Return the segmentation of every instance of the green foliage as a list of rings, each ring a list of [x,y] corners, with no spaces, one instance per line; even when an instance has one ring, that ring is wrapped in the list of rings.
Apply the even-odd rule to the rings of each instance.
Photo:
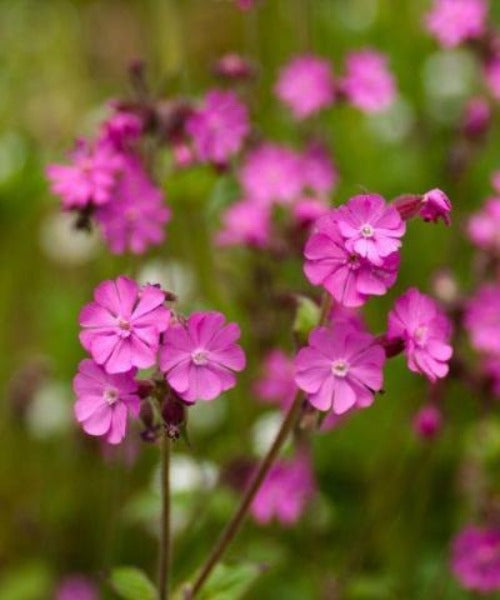
[[[239,600],[248,591],[259,575],[261,571],[258,565],[246,563],[232,565],[220,564],[215,568],[199,595],[199,600]]]
[[[113,588],[120,597],[124,600],[156,600],[157,596],[157,592],[155,587],[144,573],[139,569],[132,567],[118,567],[112,570],[110,578],[110,582]]]

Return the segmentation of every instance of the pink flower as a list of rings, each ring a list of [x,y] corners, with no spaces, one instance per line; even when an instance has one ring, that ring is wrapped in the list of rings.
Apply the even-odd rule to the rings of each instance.
[[[245,355],[240,346],[235,343],[240,336],[240,328],[234,323],[225,324],[225,316],[218,312],[198,312],[192,314],[187,320],[186,324],[179,324],[169,327],[163,337],[163,344],[160,351],[160,368],[165,374],[169,384],[187,403],[193,403],[199,400],[212,400],[236,385],[234,371],[239,372],[245,368]]]
[[[295,380],[299,388],[307,393],[309,402],[317,409],[323,411],[331,410],[336,414],[342,414],[355,406],[365,407],[372,404],[375,392],[381,391],[383,383],[383,367],[385,360],[385,353],[382,347],[377,344],[374,337],[346,324],[339,324],[332,328],[320,327],[313,330],[309,337],[309,345],[299,351],[295,361],[296,373]]]
[[[294,378],[295,370],[294,361],[281,350],[275,348],[265,357],[262,376],[255,384],[254,388],[256,395],[264,401],[279,405],[285,410],[290,407],[295,397],[297,390]]]
[[[330,208],[323,200],[315,198],[304,197],[293,204],[292,209],[293,216],[300,227],[308,227],[314,223],[315,221],[329,212]]]
[[[442,426],[442,415],[440,410],[435,405],[429,404],[422,407],[414,416],[412,424],[415,434],[420,437],[426,439],[432,439],[438,434]]]
[[[346,58],[346,73],[341,83],[341,89],[347,100],[362,111],[370,113],[382,111],[390,106],[395,99],[396,89],[394,79],[387,66],[387,58],[382,53],[369,49],[350,53]]]
[[[137,141],[143,130],[143,120],[137,114],[127,111],[118,109],[102,124],[102,140],[110,143],[115,150],[119,152],[125,152],[129,150],[131,145]]]
[[[221,57],[214,66],[214,74],[222,78],[230,80],[243,80],[251,77],[254,75],[255,69],[252,63],[237,53],[227,53]]]
[[[500,100],[500,55],[495,55],[487,61],[484,67],[484,75],[486,83],[491,94],[496,100]]]
[[[462,126],[465,135],[472,139],[483,136],[489,130],[492,120],[492,110],[490,104],[487,99],[480,96],[476,96],[468,100],[465,107]]]
[[[217,164],[223,164],[241,149],[244,139],[248,135],[250,127],[247,108],[232,91],[212,90],[206,94],[202,107],[195,111],[188,119],[186,125],[186,131],[192,137],[199,159],[203,161],[210,161]]]
[[[153,184],[135,157],[128,157],[124,165],[124,170],[109,202],[96,210],[95,217],[101,228],[104,237],[112,252],[116,254],[122,254],[128,250],[135,254],[143,254],[149,246],[161,244],[165,237],[164,225],[170,220],[170,209],[164,205],[162,191]]]
[[[269,524],[274,518],[284,526],[290,526],[298,521],[315,491],[315,484],[309,458],[304,454],[300,454],[292,460],[283,460],[276,462],[271,469],[256,495],[251,506],[251,513],[256,522],[261,525]]]
[[[488,10],[488,5],[486,0],[434,0],[434,5],[432,9],[426,16],[426,25],[428,30],[444,48],[452,48],[469,39],[477,38],[484,34]]]
[[[127,417],[128,413],[138,418],[140,401],[137,392],[137,384],[134,378],[137,370],[133,369],[125,373],[115,374],[110,374],[92,360],[86,359],[79,364],[79,373],[74,377],[73,386],[77,399],[74,408],[76,418],[86,433],[96,436],[105,436],[106,441],[111,444],[118,444],[124,439],[127,427]]]
[[[492,197],[486,201],[484,205],[480,211],[472,215],[468,222],[467,229],[468,236],[473,243],[481,249],[495,253],[500,253],[500,197]]]
[[[347,249],[346,243],[339,230],[336,210],[332,210],[316,222],[314,230],[306,245],[304,252],[306,260],[304,267],[305,274],[311,283],[315,285],[323,285],[339,303],[351,307],[360,306],[372,295],[383,295],[395,283],[399,262],[399,256],[397,252],[385,257],[382,265],[375,265]]]
[[[300,194],[303,183],[299,157],[289,148],[269,143],[264,143],[249,153],[240,171],[240,181],[247,197],[263,204],[269,204],[273,203],[288,204],[294,201]]]
[[[311,143],[303,154],[299,158],[302,181],[302,185],[306,193],[311,193],[318,196],[322,196],[330,194],[338,181],[338,173],[324,146],[318,143]]]
[[[381,196],[373,194],[355,196],[337,210],[336,217],[339,231],[346,240],[346,249],[366,259],[373,264],[379,266],[383,264],[385,258],[398,250],[401,246],[400,238],[404,235],[406,227],[397,210],[386,202]]]
[[[452,348],[449,344],[451,333],[451,323],[444,313],[433,299],[421,293],[416,288],[410,288],[406,293],[397,299],[393,308],[389,313],[387,339],[391,341],[401,339],[404,343],[408,366],[411,371],[425,375],[429,380],[433,382],[446,376],[449,370],[448,362],[452,355]]]
[[[59,582],[55,595],[55,600],[98,600],[99,597],[96,585],[88,578],[81,575],[75,574],[67,576]]]
[[[269,207],[257,203],[249,200],[241,200],[227,208],[222,217],[223,223],[222,229],[217,233],[216,240],[217,244],[221,246],[244,245],[260,248],[265,247],[269,242],[271,235],[271,215]]]
[[[456,578],[465,589],[472,590],[482,593],[500,592],[500,530],[496,528],[480,528],[469,524],[453,540],[451,556],[451,568]]]
[[[79,337],[83,346],[91,355],[93,359],[109,373],[122,373],[136,367],[141,369],[151,367],[156,361],[160,334],[167,329],[170,318],[170,311],[164,306],[165,294],[157,286],[147,285],[141,288],[136,282],[124,276],[120,276],[115,280],[107,280],[98,285],[94,292],[94,302],[87,304],[80,313],[79,321],[83,329]]]
[[[90,204],[98,206],[105,204],[110,200],[117,180],[117,176],[122,167],[121,159],[108,143],[98,143],[94,145],[82,140],[77,143],[76,150],[71,154],[72,164],[68,165],[60,165],[56,164],[50,165],[46,168],[46,173],[51,185],[51,192],[61,197],[64,210],[69,210],[83,208]]]
[[[496,283],[487,283],[482,286],[467,303],[464,318],[464,324],[470,336],[472,345],[478,350],[491,353],[500,354],[500,284]]]
[[[275,87],[275,95],[291,109],[293,115],[297,120],[301,120],[332,104],[334,99],[334,81],[330,63],[326,60],[310,54],[293,58],[281,71]]]
[[[442,190],[436,188],[431,190],[423,195],[422,202],[419,214],[425,221],[431,221],[436,223],[441,218],[446,225],[450,225],[451,221],[450,215],[452,207],[450,200]]]

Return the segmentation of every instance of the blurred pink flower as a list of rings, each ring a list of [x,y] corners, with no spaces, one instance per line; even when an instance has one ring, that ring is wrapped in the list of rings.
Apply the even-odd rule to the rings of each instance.
[[[111,198],[109,202],[96,210],[95,217],[102,231],[104,237],[112,252],[116,254],[122,254],[129,250],[135,254],[142,254],[152,245],[157,245],[162,243],[165,237],[165,225],[170,219],[171,211],[163,202],[163,192],[153,184],[136,157],[128,157],[124,163],[124,169]]]
[[[59,582],[56,590],[54,600],[98,600],[100,597],[96,586],[93,581],[83,575],[73,574],[65,577]]]
[[[244,139],[248,135],[250,128],[247,108],[238,98],[234,92],[215,89],[207,93],[200,108],[194,111],[187,120],[186,131],[192,137],[197,154],[201,161],[210,161],[216,164],[224,164],[241,149]]]
[[[500,253],[500,197],[494,197],[487,199],[480,211],[473,214],[470,218],[467,225],[467,231],[469,239],[477,246],[481,249],[495,253]]]
[[[421,293],[415,288],[411,288],[397,299],[392,310],[389,312],[387,337],[389,341],[401,339],[404,343],[408,367],[411,371],[425,375],[432,382],[447,375],[449,370],[448,362],[452,355],[453,351],[449,343],[451,335],[451,323],[445,314],[434,300],[430,297]]]
[[[351,104],[363,111],[368,113],[379,112],[389,107],[394,101],[396,94],[396,87],[394,78],[388,68],[386,55],[374,50],[366,49],[350,53],[346,58],[346,73],[341,82],[341,90]]]
[[[101,142],[94,145],[81,139],[71,155],[72,163],[68,165],[51,164],[46,169],[46,175],[50,182],[51,192],[62,199],[63,208],[67,210],[83,208],[90,204],[97,206],[103,205],[111,199],[113,190],[116,184],[118,175],[122,167],[122,159],[114,150],[109,143]]]
[[[496,100],[500,100],[500,55],[494,55],[485,63],[484,68],[484,77],[489,90],[491,94]]]
[[[332,69],[329,60],[310,54],[295,57],[282,68],[275,86],[275,93],[278,98],[289,107],[294,117],[298,120],[308,117],[333,103],[335,93]]]
[[[440,410],[434,405],[428,404],[419,409],[413,418],[412,424],[415,434],[420,437],[426,439],[432,439],[438,434],[442,426],[442,415]]]
[[[298,352],[295,362],[296,372],[295,380],[300,389],[307,393],[309,402],[317,409],[323,411],[331,410],[337,414],[342,414],[355,406],[367,407],[373,403],[374,393],[382,389],[383,381],[383,367],[385,360],[385,353],[382,347],[377,344],[374,337],[345,323],[332,328],[320,327],[313,330],[309,337],[309,345]]]
[[[450,215],[452,208],[451,202],[446,194],[442,190],[435,188],[424,194],[422,198],[422,203],[419,214],[425,221],[438,222],[441,218],[446,225],[451,225],[451,219]]]
[[[488,11],[488,4],[486,0],[434,0],[434,4],[432,9],[426,16],[426,25],[428,30],[444,48],[452,48],[469,39],[478,38],[484,33]]]
[[[329,212],[330,208],[326,201],[318,198],[304,197],[293,204],[292,211],[293,216],[297,223],[301,227],[309,227],[319,218]]]
[[[299,159],[303,190],[307,193],[311,193],[320,197],[330,194],[338,181],[338,173],[325,147],[319,143],[314,142],[309,144],[305,151],[300,155]]]
[[[266,142],[262,144],[248,154],[240,171],[240,181],[247,198],[266,204],[278,203],[283,204],[290,204],[299,196],[303,184],[300,160],[294,151],[286,147]]]
[[[267,245],[271,236],[271,213],[269,207],[250,200],[241,200],[229,206],[222,215],[222,227],[218,232],[216,236],[216,243],[221,246],[246,245],[261,248]]]
[[[278,460],[271,469],[256,495],[251,506],[251,513],[256,522],[261,525],[269,524],[274,518],[284,526],[290,526],[296,523],[303,513],[316,488],[309,458],[304,454],[300,454],[291,460]]]
[[[124,438],[126,433],[128,413],[138,418],[140,401],[137,395],[137,384],[134,378],[137,370],[133,369],[125,373],[110,375],[100,366],[90,359],[85,359],[79,363],[79,370],[73,381],[73,386],[77,399],[74,408],[76,418],[86,433],[96,436],[105,436],[106,441],[111,444],[119,444]]]
[[[243,80],[253,76],[255,71],[254,65],[242,56],[236,53],[230,52],[220,57],[214,66],[214,74],[222,78],[230,80]]]
[[[199,400],[212,400],[236,385],[235,373],[244,370],[246,361],[245,355],[241,347],[235,343],[240,336],[240,328],[234,323],[226,324],[224,315],[218,312],[196,312],[190,316],[185,324],[180,323],[169,327],[163,337],[163,342],[160,352],[160,368],[165,374],[169,384],[187,403],[193,403]]]
[[[100,139],[104,142],[109,142],[116,151],[121,152],[125,152],[129,150],[131,145],[138,139],[142,132],[143,128],[143,120],[137,114],[127,111],[117,109],[101,126],[102,133]]]
[[[492,119],[492,109],[487,99],[481,96],[477,96],[469,99],[466,103],[463,118],[462,128],[466,136],[470,138],[475,138],[483,136],[489,129]]]
[[[372,295],[383,295],[395,282],[399,265],[399,253],[395,252],[386,257],[381,265],[374,265],[367,260],[350,251],[346,247],[346,242],[340,232],[337,220],[337,210],[332,210],[326,215],[319,218],[315,225],[314,230],[307,243],[304,251],[305,259],[304,271],[310,282],[315,285],[323,285],[339,303],[351,307],[360,306]]]
[[[500,592],[500,530],[496,528],[480,528],[469,524],[457,535],[453,541],[451,553],[451,568],[459,583],[466,589],[484,593]]]
[[[371,263],[378,266],[382,265],[386,257],[401,248],[401,238],[407,229],[399,213],[395,208],[387,204],[381,196],[374,194],[366,194],[352,197],[347,203],[339,207],[336,214],[336,219],[340,233],[345,239],[346,249],[366,259]]]
[[[96,287],[94,293],[94,302],[88,304],[80,311],[79,322],[83,329],[79,337],[84,348],[91,354],[93,359],[109,373],[120,373],[128,371],[133,367],[144,368],[152,367],[156,360],[160,334],[166,330],[169,324],[170,312],[164,305],[165,293],[155,286],[147,285],[141,288],[136,282],[124,276],[120,276],[115,280],[106,280]]]
[[[500,283],[487,283],[482,285],[467,303],[464,318],[464,324],[470,336],[472,345],[478,350],[490,353],[500,354]]]
[[[254,386],[254,390],[257,396],[264,401],[276,404],[285,410],[290,407],[294,399],[297,389],[294,378],[295,371],[294,362],[292,358],[285,354],[282,350],[274,349],[264,359],[262,374],[259,380],[257,380]]]

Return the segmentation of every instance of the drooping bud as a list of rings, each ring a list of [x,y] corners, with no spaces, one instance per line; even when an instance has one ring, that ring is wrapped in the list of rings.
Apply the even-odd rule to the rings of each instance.
[[[442,426],[442,412],[434,405],[430,404],[421,408],[415,415],[412,423],[413,429],[417,436],[426,439],[432,439],[438,434]]]
[[[165,429],[166,433],[169,438],[174,440],[180,437],[182,427],[186,421],[186,407],[185,403],[172,393],[165,398],[162,408],[163,425]]]

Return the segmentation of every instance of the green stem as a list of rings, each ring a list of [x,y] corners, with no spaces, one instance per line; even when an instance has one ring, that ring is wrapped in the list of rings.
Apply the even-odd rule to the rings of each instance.
[[[171,545],[170,514],[170,458],[171,442],[166,434],[162,434],[160,438],[161,468],[161,499],[162,503],[159,557],[158,582],[158,596],[159,600],[168,600],[169,596],[170,583]]]

